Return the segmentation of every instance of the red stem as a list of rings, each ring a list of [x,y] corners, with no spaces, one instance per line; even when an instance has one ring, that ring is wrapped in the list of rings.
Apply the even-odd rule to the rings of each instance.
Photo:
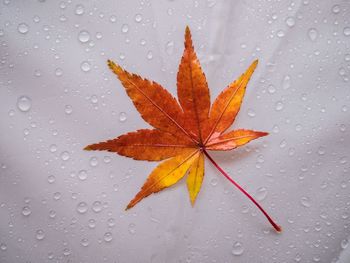
[[[203,153],[206,155],[206,156],[219,171],[233,184],[243,193],[257,206],[274,228],[277,232],[281,232],[282,230],[281,226],[277,225],[273,220],[267,213],[252,196],[246,191],[227,174],[212,158],[204,148],[202,148]]]

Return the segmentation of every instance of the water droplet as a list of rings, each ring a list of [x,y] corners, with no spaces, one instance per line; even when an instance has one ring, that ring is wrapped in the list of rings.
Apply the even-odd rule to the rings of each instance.
[[[267,91],[271,94],[275,93],[276,91],[276,89],[274,85],[270,84],[267,89],[269,90]]]
[[[339,161],[341,165],[342,164],[346,164],[347,162],[347,157],[343,156],[344,157],[341,157]]]
[[[277,36],[281,38],[285,36],[285,34],[283,30],[279,30],[278,32],[277,30]]]
[[[85,43],[89,41],[90,39],[90,33],[88,31],[84,30],[83,30],[81,31],[80,31],[78,35],[78,39],[81,43]]]
[[[63,151],[65,152],[62,152],[60,156],[63,161],[65,161],[69,160],[70,156],[70,155],[68,151]]]
[[[267,193],[268,193],[266,188],[265,187],[261,187],[257,189],[256,194],[256,196],[255,194],[257,200],[261,201],[265,199],[267,195]]]
[[[78,204],[76,208],[76,211],[80,214],[85,214],[88,210],[88,206],[86,202],[82,202],[78,203]]]
[[[174,42],[172,41],[168,41],[170,42],[167,42],[165,49],[165,50],[168,55],[172,55],[174,51]]]
[[[111,161],[111,157],[107,156],[104,156],[103,161],[106,163],[110,163]]]
[[[111,15],[110,18],[110,22],[115,23],[117,21],[117,17],[115,15]]]
[[[343,30],[344,37],[345,36],[347,37],[350,36],[350,27],[345,27]]]
[[[93,168],[94,167],[98,165],[98,159],[95,157],[91,157],[90,160],[90,164]]]
[[[73,112],[73,109],[71,105],[66,105],[65,108],[65,112],[68,116],[69,115]]]
[[[0,249],[3,251],[6,251],[7,249],[7,245],[5,243],[1,243],[0,245]]]
[[[345,54],[344,56],[344,60],[347,62],[350,62],[350,54]]]
[[[49,150],[52,154],[53,153],[57,151],[57,145],[55,144],[53,144],[49,146]]]
[[[295,25],[295,19],[292,17],[287,17],[286,22],[287,26],[292,27]]]
[[[275,109],[276,111],[280,111],[284,108],[284,104],[280,101],[277,101],[275,104]]]
[[[43,240],[45,238],[45,234],[43,230],[41,229],[40,229],[36,231],[36,239],[39,240]]]
[[[105,242],[111,242],[113,240],[113,236],[111,232],[107,232],[105,233],[103,238]]]
[[[127,24],[123,24],[121,28],[122,33],[127,33],[129,30],[129,26]]]
[[[80,170],[78,173],[78,178],[83,181],[87,179],[88,175],[86,170]]]
[[[55,192],[53,195],[53,199],[56,201],[60,199],[61,197],[61,193],[59,192]]]
[[[134,223],[130,223],[128,227],[128,230],[130,234],[135,234],[136,232],[136,225]]]
[[[50,210],[49,215],[50,218],[53,219],[56,217],[56,211],[52,210]]]
[[[298,132],[302,130],[302,125],[300,124],[296,124],[295,128],[296,132],[297,130]]]
[[[282,85],[283,89],[289,89],[291,85],[291,79],[289,75],[286,75],[283,80]]]
[[[251,109],[248,109],[247,113],[249,117],[253,117],[252,118],[256,116],[256,114],[254,110],[250,108]]]
[[[20,111],[25,112],[29,111],[31,108],[31,99],[29,97],[25,96],[22,96],[17,99],[17,106]]]
[[[341,132],[345,132],[346,131],[346,127],[345,124],[341,124],[340,126],[340,130]]]
[[[152,51],[148,51],[147,55],[147,59],[150,60],[153,58],[153,55]]]
[[[84,13],[84,6],[80,4],[78,4],[77,6],[76,4],[75,13],[77,15],[83,15]]]
[[[31,210],[29,206],[24,206],[22,209],[22,214],[25,216],[29,216],[31,214]]]
[[[321,145],[318,149],[318,154],[320,155],[324,155],[326,151],[326,148],[322,146]]]
[[[244,251],[244,248],[241,242],[236,242],[233,244],[233,248],[231,252],[233,255],[238,256],[242,255]]]
[[[83,61],[80,66],[82,71],[85,72],[86,72],[90,71],[91,67],[91,64],[87,61]]]
[[[72,253],[71,252],[69,248],[64,248],[63,250],[63,254],[64,256],[68,256]]]
[[[332,11],[334,14],[338,14],[340,11],[340,6],[339,5],[335,5],[332,7]]]
[[[102,39],[103,36],[101,32],[96,32],[95,36],[97,40],[98,38],[98,40]]]
[[[121,122],[125,122],[127,119],[127,114],[124,112],[120,112],[119,117],[119,121]]]
[[[50,184],[54,183],[56,179],[54,175],[49,175],[48,177],[48,181]]]
[[[96,220],[94,219],[89,219],[88,222],[88,226],[90,229],[94,229],[96,226]]]
[[[58,77],[62,76],[63,74],[63,70],[61,68],[57,68],[55,71],[55,75]]]
[[[92,210],[96,213],[98,213],[102,211],[102,203],[99,201],[95,201],[92,206]]]
[[[27,34],[29,30],[29,26],[25,23],[20,23],[17,28],[18,32],[22,34]]]
[[[300,203],[301,201],[301,203],[303,206],[308,208],[311,207],[311,202],[309,197],[302,197]]]
[[[107,221],[108,227],[114,227],[115,225],[115,219],[113,218],[109,218]]]
[[[343,239],[341,242],[341,247],[342,249],[346,249],[348,247],[349,241],[347,239]]]
[[[210,181],[210,183],[212,186],[216,186],[218,184],[218,180],[216,178],[212,178]]]
[[[136,14],[135,16],[135,20],[138,24],[139,23],[142,21],[142,15],[140,14]]]
[[[308,31],[308,35],[310,40],[312,41],[316,41],[316,40],[318,37],[318,33],[317,29],[313,28],[310,28]]]
[[[83,238],[80,243],[83,247],[87,247],[89,244],[89,240],[87,238]]]
[[[119,188],[119,185],[118,184],[114,184],[113,187],[114,191],[117,192]]]

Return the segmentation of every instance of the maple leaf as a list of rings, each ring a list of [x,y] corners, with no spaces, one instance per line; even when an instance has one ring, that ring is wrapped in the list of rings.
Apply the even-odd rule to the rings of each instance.
[[[277,231],[281,232],[281,227],[274,222],[261,206],[216,163],[208,153],[208,150],[219,151],[227,151],[243,145],[254,139],[268,135],[264,132],[242,129],[226,132],[233,122],[240,108],[247,84],[257,65],[259,60],[254,61],[245,72],[238,79],[227,86],[218,96],[211,107],[208,85],[193,46],[189,27],[186,27],[184,43],[185,47],[177,75],[177,91],[179,102],[165,89],[159,84],[128,72],[112,61],[108,60],[108,66],[118,77],[132,101],[144,120],[156,129],[143,129],[128,133],[111,140],[89,145],[84,150],[105,150],[138,160],[157,161],[165,160],[153,170],[140,190],[125,208],[130,209],[147,196],[160,191],[175,184],[187,174],[187,186],[192,206],[194,204],[201,187],[204,176],[204,156],[206,156],[222,174],[251,200],[262,212]]]

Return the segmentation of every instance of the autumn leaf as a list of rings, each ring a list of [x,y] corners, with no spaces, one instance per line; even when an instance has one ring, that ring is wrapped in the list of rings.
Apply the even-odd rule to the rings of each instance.
[[[184,43],[185,47],[177,75],[177,87],[178,101],[165,89],[159,84],[127,71],[117,64],[108,59],[108,66],[118,77],[142,118],[155,129],[143,129],[128,133],[107,141],[86,146],[84,150],[105,150],[138,160],[157,161],[165,160],[153,170],[140,190],[125,208],[130,209],[144,198],[173,185],[187,175],[187,187],[192,206],[194,204],[200,190],[204,177],[204,156],[206,156],[217,169],[258,207],[277,231],[281,232],[281,227],[275,223],[262,207],[212,159],[207,151],[227,151],[244,145],[253,140],[268,134],[264,132],[242,129],[227,131],[234,121],[239,111],[248,82],[258,64],[258,60],[254,61],[245,72],[235,81],[230,84],[220,93],[211,107],[209,87],[193,46],[190,29],[186,27]]]

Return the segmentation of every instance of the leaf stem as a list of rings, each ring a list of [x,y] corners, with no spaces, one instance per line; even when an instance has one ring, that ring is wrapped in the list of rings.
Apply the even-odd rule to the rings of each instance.
[[[233,184],[244,194],[256,205],[265,216],[267,219],[277,232],[281,232],[282,230],[281,226],[277,225],[274,221],[260,205],[253,197],[228,175],[212,158],[208,153],[205,148],[201,148],[203,152],[206,156],[219,171]]]

